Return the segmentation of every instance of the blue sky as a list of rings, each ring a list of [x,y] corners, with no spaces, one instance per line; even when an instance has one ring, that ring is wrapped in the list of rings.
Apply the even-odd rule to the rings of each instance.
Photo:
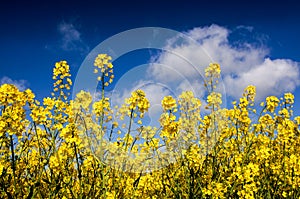
[[[214,59],[224,65],[224,82],[227,87],[228,96],[235,98],[240,95],[239,91],[242,86],[252,83],[261,86],[259,93],[262,99],[266,94],[279,94],[289,90],[296,94],[296,108],[300,107],[299,67],[300,57],[299,51],[300,41],[300,20],[299,4],[295,1],[274,2],[262,1],[248,1],[241,3],[233,1],[138,1],[112,1],[108,2],[94,1],[55,1],[7,1],[0,6],[0,83],[16,83],[22,88],[31,88],[36,94],[39,99],[50,94],[52,87],[51,73],[55,62],[66,59],[71,66],[72,74],[76,74],[87,55],[99,44],[110,37],[124,31],[135,28],[148,27],[160,27],[183,32],[199,42],[202,48],[206,48]],[[170,65],[181,62],[168,54],[155,50],[146,49],[126,54],[115,61],[116,81],[138,65],[145,64],[154,59],[160,64]],[[187,43],[183,48],[169,46],[168,48],[190,59],[194,59]],[[174,65],[175,70],[191,79],[190,74],[181,71],[180,66]],[[152,75],[157,74],[157,65],[151,65],[150,71]],[[158,74],[161,79],[166,79],[162,72]],[[176,81],[168,83],[177,86]],[[164,89],[160,93],[169,94]],[[135,74],[135,69],[128,74]],[[154,89],[149,87],[149,92]],[[197,52],[196,46],[193,52]],[[234,58],[228,61],[228,57]],[[136,81],[142,82],[142,78]],[[169,74],[168,70],[164,71]]]

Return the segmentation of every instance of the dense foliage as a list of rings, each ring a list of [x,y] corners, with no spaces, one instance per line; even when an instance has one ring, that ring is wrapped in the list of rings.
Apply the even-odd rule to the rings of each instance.
[[[15,85],[3,84],[0,88],[0,198],[300,198],[300,141],[299,130],[300,118],[293,115],[292,108],[295,96],[287,92],[281,99],[271,95],[259,106],[255,105],[255,86],[248,86],[239,100],[233,104],[231,109],[221,108],[222,96],[216,90],[221,71],[219,65],[215,63],[209,65],[205,71],[205,85],[208,92],[205,107],[201,107],[201,101],[190,91],[185,91],[177,99],[167,95],[162,101],[163,113],[160,118],[160,127],[144,126],[143,122],[150,105],[144,91],[136,90],[120,107],[111,107],[110,101],[104,90],[114,79],[111,57],[101,53],[95,60],[95,73],[99,76],[97,80],[101,90],[100,95],[96,100],[88,91],[80,91],[75,100],[70,100],[68,92],[72,85],[70,69],[66,61],[57,62],[53,70],[54,88],[52,95],[39,102],[31,90],[19,91]],[[199,114],[205,108],[205,114]],[[258,112],[254,107],[260,107]]]

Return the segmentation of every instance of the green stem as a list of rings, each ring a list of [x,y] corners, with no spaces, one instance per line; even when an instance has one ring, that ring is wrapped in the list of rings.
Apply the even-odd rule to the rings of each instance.
[[[126,136],[125,149],[127,152],[128,145],[127,147],[128,143],[129,136],[131,129],[133,117],[133,109],[131,109],[130,118],[128,130]]]
[[[12,156],[12,167],[14,182],[14,186],[15,192],[17,192],[16,185],[16,178],[15,169],[16,171],[15,166],[15,155],[14,150],[13,137],[14,136],[10,135],[10,144]],[[10,126],[8,123],[8,127]]]
[[[76,161],[78,172],[78,176],[80,187],[80,198],[82,198],[82,192],[83,194],[82,187],[82,183],[81,178],[82,176],[79,162],[77,150],[76,143],[73,143],[75,154]],[[74,131],[72,131],[72,137],[74,137]]]

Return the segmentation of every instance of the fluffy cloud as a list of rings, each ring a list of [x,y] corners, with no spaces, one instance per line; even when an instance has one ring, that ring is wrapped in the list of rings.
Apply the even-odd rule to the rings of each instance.
[[[70,23],[63,22],[58,25],[58,31],[61,35],[62,37],[61,46],[63,50],[68,51],[73,51],[75,50],[83,52],[88,52],[89,50],[88,46],[82,41],[81,34],[75,27],[74,25]]]
[[[13,80],[10,78],[5,76],[1,78],[0,81],[0,85],[5,84],[13,84],[18,87],[19,90],[23,91],[27,88],[28,82],[25,80]]]
[[[265,58],[262,63],[254,66],[248,70],[240,73],[237,73],[235,78],[229,75],[225,75],[224,82],[226,86],[226,90],[228,94],[236,98],[240,97],[240,94],[245,87],[250,84],[257,86],[257,94],[258,100],[262,100],[269,95],[281,95],[283,92],[294,91],[297,85],[299,85],[299,74],[298,63],[285,59],[278,59],[272,60],[268,58]]]
[[[192,39],[181,42],[179,37],[169,41],[165,51],[155,58],[156,62],[147,70],[153,77],[160,81],[166,81],[170,84],[174,83],[179,80],[181,75],[190,82],[200,82],[203,76],[203,71],[210,61],[218,62],[221,66],[223,80],[221,83],[225,89],[226,95],[236,98],[241,96],[244,88],[250,84],[257,86],[257,100],[262,100],[269,95],[279,95],[284,92],[293,91],[299,84],[299,64],[289,59],[273,59],[268,58],[269,52],[268,48],[264,46],[258,46],[251,43],[238,41],[231,42],[229,39],[231,31],[227,28],[216,25],[212,25],[207,27],[197,28],[184,33]],[[172,68],[171,70],[161,67],[162,64]],[[244,30],[253,31],[253,29],[248,27]],[[198,95],[204,96],[203,92]],[[195,86],[192,88],[201,88]],[[241,27],[236,29],[237,32]]]

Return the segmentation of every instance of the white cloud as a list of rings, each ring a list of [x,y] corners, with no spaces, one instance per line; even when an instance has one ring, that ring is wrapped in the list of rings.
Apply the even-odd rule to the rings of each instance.
[[[175,84],[182,76],[190,82],[200,81],[202,79],[205,67],[212,61],[220,63],[222,71],[223,83],[226,90],[226,94],[236,98],[241,96],[244,88],[250,84],[257,86],[257,100],[262,100],[269,95],[278,95],[288,91],[292,91],[300,84],[299,80],[299,63],[286,59],[277,59],[273,60],[268,58],[269,50],[266,46],[258,46],[246,41],[234,41],[235,45],[231,44],[229,38],[231,31],[227,28],[216,25],[211,26],[200,28],[195,28],[185,33],[196,42],[187,41],[187,42],[178,44],[179,38],[172,39],[166,47],[166,51],[162,53],[156,58],[158,65],[154,64],[147,70],[153,77],[160,81],[168,81],[168,84]],[[246,27],[242,28],[251,32],[254,28]],[[172,69],[165,68],[158,64],[165,65]],[[193,88],[201,88],[194,85]],[[239,26],[236,30],[241,29]]]
[[[300,84],[299,77],[299,73],[298,64],[290,60],[284,59],[279,59],[273,60],[266,58],[262,63],[253,67],[247,71],[238,74],[237,78],[233,78],[229,75],[225,76],[224,81],[227,88],[227,93],[236,98],[238,98],[242,92],[245,87],[250,84],[255,85],[257,89],[258,100],[263,100],[266,96],[271,95],[280,95],[284,92],[292,91],[296,89],[296,86]]]
[[[12,84],[18,87],[19,90],[23,91],[27,88],[28,82],[25,80],[13,80],[10,78],[6,76],[5,76],[1,78],[0,81],[0,85],[5,84]]]
[[[83,52],[87,52],[89,51],[89,47],[84,43],[81,37],[81,34],[72,23],[69,23],[63,22],[58,25],[58,30],[62,37],[62,39],[61,48],[66,51],[73,51],[75,50]]]

